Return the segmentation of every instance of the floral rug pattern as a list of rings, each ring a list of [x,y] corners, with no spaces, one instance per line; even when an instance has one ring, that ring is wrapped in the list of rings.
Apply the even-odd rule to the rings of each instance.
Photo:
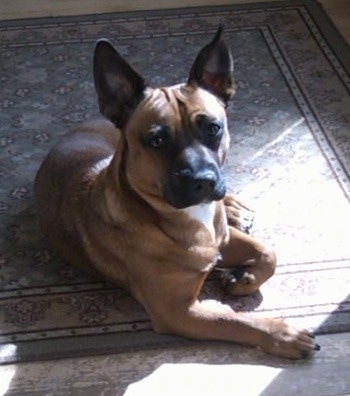
[[[33,202],[33,180],[38,167],[48,151],[67,130],[86,120],[99,117],[92,77],[92,55],[95,41],[103,36],[109,38],[120,52],[155,86],[175,84],[186,80],[190,66],[199,49],[211,39],[219,23],[224,23],[226,40],[231,46],[235,61],[235,76],[239,89],[228,111],[232,145],[226,168],[228,188],[251,205],[257,212],[253,235],[275,247],[279,260],[278,273],[254,296],[234,299],[224,295],[214,279],[208,281],[202,297],[218,297],[240,310],[249,311],[253,314],[287,317],[293,323],[320,332],[350,331],[350,245],[348,225],[350,221],[350,56],[350,52],[317,5],[311,1],[286,1],[268,5],[197,8],[168,11],[6,22],[0,23],[0,350],[0,362],[100,353],[161,345],[183,341],[174,337],[158,336],[152,332],[146,313],[125,291],[80,273],[49,251],[37,228]]]

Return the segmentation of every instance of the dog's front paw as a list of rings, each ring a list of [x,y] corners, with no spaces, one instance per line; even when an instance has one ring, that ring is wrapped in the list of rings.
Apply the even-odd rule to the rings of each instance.
[[[224,198],[224,202],[227,219],[229,225],[238,229],[243,232],[249,234],[254,222],[254,211],[250,209],[235,198],[231,195],[226,195]]]
[[[278,319],[269,319],[269,326],[266,338],[261,346],[261,347],[265,352],[283,357],[295,359],[304,359],[310,356],[313,352],[321,349],[319,345],[315,343],[314,336],[305,330],[300,330],[290,326],[282,320]]]

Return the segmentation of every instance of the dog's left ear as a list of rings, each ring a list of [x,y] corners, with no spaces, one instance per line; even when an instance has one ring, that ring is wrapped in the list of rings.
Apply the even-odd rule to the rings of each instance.
[[[233,79],[233,61],[231,53],[227,45],[222,39],[223,27],[220,25],[214,39],[200,51],[195,60],[190,71],[190,75],[188,81],[188,85],[197,85],[211,92],[220,98],[226,104],[233,96],[236,90],[236,86]]]

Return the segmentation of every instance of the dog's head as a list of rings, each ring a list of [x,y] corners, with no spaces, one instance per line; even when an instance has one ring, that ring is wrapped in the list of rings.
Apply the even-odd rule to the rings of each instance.
[[[147,86],[144,79],[134,70],[106,40],[99,40],[96,46],[94,60],[94,79],[101,112],[121,130],[124,147],[125,169],[128,180],[132,187],[140,193],[163,199],[175,208],[183,208],[202,203],[222,199],[226,191],[225,184],[221,171],[229,144],[229,136],[225,112],[225,108],[235,91],[235,87],[232,76],[233,62],[229,49],[222,39],[222,31],[221,26],[213,40],[200,51],[191,68],[187,84],[153,89]]]

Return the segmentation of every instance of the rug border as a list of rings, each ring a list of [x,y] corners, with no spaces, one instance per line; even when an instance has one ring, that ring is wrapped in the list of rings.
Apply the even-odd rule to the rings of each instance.
[[[109,354],[116,354],[147,350],[166,347],[194,346],[198,341],[176,336],[164,334],[158,334],[151,330],[141,330],[143,331],[119,333],[102,334],[86,336],[65,337],[25,342],[18,342],[2,344],[4,348],[0,356],[0,367],[11,364],[34,362],[94,356],[101,356]],[[15,351],[12,350],[15,346]]]
[[[327,13],[324,7],[318,1],[314,0],[304,0],[300,3],[305,3],[306,8],[308,9],[312,17],[314,22],[317,26],[324,39],[329,47],[333,52],[342,65],[345,70],[350,74],[350,45],[332,20]]]
[[[77,16],[45,17],[25,19],[0,21],[0,29],[14,28],[21,25],[32,26],[45,23],[49,24],[54,23],[64,23],[81,22],[89,18],[93,20],[106,20],[110,19],[112,15],[116,18],[146,18],[155,16],[170,15],[176,13],[184,13],[211,12],[226,11],[234,9],[238,11],[241,10],[256,10],[264,8],[296,7],[301,6],[306,7],[323,37],[345,70],[350,74],[350,45],[330,17],[321,3],[316,0],[280,0],[278,1],[269,1],[258,3],[253,3],[230,4],[210,6],[201,6],[155,10],[143,10],[122,12],[95,14],[89,14]]]
[[[21,362],[38,361],[110,354],[158,348],[167,347],[185,346],[193,345],[197,342],[174,336],[157,334],[148,330],[137,332],[83,336],[59,338],[53,339],[22,342],[14,342],[17,348],[16,355],[5,355],[0,357],[0,364],[12,364]],[[106,14],[47,18],[39,18],[4,21],[0,21],[0,29],[13,28],[17,26],[33,26],[39,23],[60,23],[86,21],[86,19],[97,20],[109,20],[111,16],[123,18],[146,18],[152,16],[172,15],[178,13],[214,12],[233,10],[253,10],[305,6],[313,21],[338,60],[344,69],[350,74],[350,55],[349,46],[342,35],[327,14],[323,6],[314,0],[287,0],[283,1],[215,6],[179,8],[167,10],[158,10],[110,13]],[[1,344],[5,347],[12,344]],[[50,342],[50,348],[46,347]]]

